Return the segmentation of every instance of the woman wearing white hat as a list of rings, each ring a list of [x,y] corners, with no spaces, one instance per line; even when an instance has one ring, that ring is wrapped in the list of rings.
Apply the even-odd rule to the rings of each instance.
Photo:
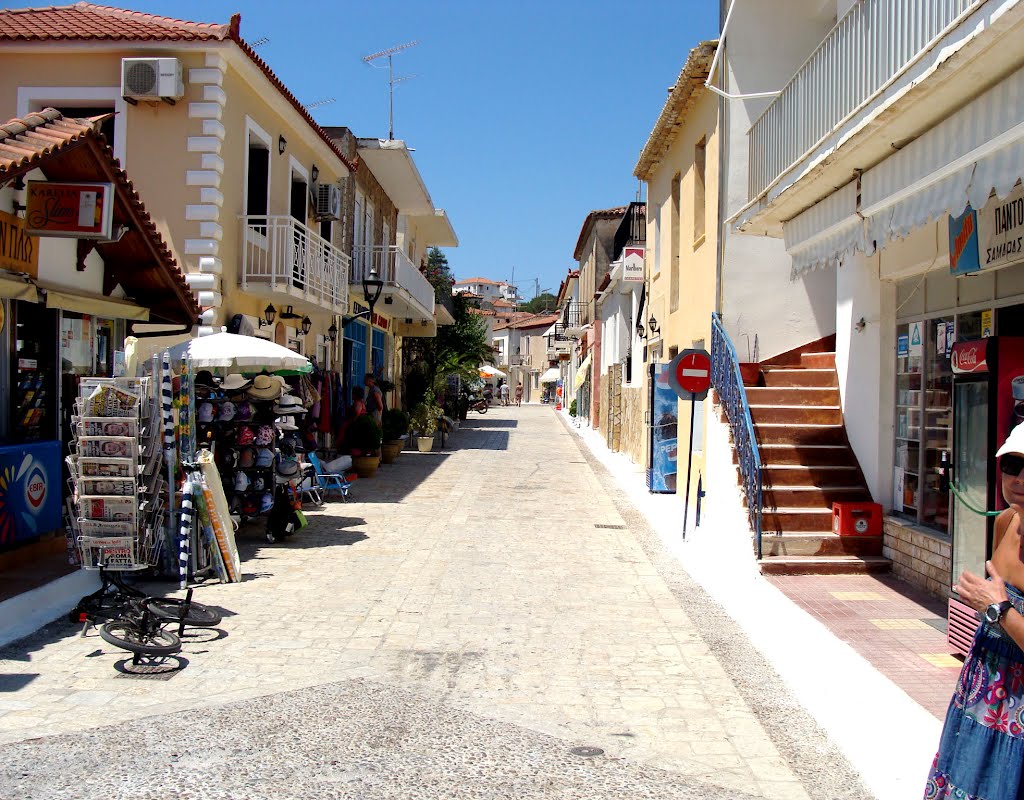
[[[925,797],[961,797],[1008,800],[1024,797],[1024,601],[1024,438],[1024,425],[1017,426],[996,453],[1003,497],[1009,507],[996,518],[991,559],[985,563],[988,579],[965,570],[955,587],[961,601],[975,609],[981,622],[948,709],[938,751],[928,778]]]

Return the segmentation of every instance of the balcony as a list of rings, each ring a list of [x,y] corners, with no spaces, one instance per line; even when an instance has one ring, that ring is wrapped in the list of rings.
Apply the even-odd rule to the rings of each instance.
[[[560,332],[556,326],[556,335],[561,334],[567,338],[578,338],[584,331],[587,318],[587,311],[585,303],[577,301],[570,301],[563,307],[559,324],[562,327]]]
[[[525,355],[511,355],[509,365],[515,367],[515,366],[526,367],[531,366],[532,360],[531,355],[527,354]]]
[[[396,246],[355,246],[353,254],[353,268],[351,272],[351,284],[361,288],[363,278],[373,267],[384,284],[377,310],[400,322],[416,327],[429,327],[432,331],[428,335],[434,335],[434,324],[435,290],[401,248]],[[416,335],[408,332],[403,335]]]
[[[1020,65],[1019,38],[1024,27],[1024,10],[1005,0],[859,0],[835,26],[753,124],[748,135],[748,206],[740,214],[739,226],[747,232],[780,234],[780,221],[791,218],[861,172],[866,171],[958,109],[993,82]]]
[[[347,255],[290,216],[248,216],[243,218],[243,246],[240,285],[243,290],[275,299],[280,299],[309,311],[328,311],[332,313],[344,313],[347,309],[350,259]]]

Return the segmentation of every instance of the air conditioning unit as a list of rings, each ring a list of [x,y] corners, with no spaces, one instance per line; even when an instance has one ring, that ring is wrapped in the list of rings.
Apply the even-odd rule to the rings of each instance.
[[[164,100],[171,102],[184,96],[181,63],[177,58],[123,58],[121,62],[121,89],[123,98],[130,101],[145,100]]]
[[[341,187],[335,184],[322,184],[317,186],[316,203],[316,215],[319,220],[341,220],[342,214],[342,196]]]

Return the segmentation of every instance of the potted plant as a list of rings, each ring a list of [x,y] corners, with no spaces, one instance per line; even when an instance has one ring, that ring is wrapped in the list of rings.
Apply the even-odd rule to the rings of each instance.
[[[433,437],[437,430],[438,418],[441,413],[441,409],[432,398],[428,398],[416,406],[413,411],[412,422],[416,432],[417,445],[419,452],[430,452],[433,445]]]
[[[350,423],[347,433],[347,438],[352,449],[353,467],[360,478],[368,478],[374,475],[380,463],[381,458],[380,453],[382,438],[382,432],[380,427],[372,416],[368,414],[364,414],[357,417]]]
[[[404,445],[404,439],[409,429],[409,414],[399,409],[388,409],[382,415],[382,428],[383,442],[381,446],[381,461],[385,464],[393,463]]]

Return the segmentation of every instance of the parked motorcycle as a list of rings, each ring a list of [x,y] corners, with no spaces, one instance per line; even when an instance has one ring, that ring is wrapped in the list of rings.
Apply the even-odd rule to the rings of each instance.
[[[486,397],[470,398],[469,410],[477,411],[482,414],[486,414],[489,408],[489,402]]]

